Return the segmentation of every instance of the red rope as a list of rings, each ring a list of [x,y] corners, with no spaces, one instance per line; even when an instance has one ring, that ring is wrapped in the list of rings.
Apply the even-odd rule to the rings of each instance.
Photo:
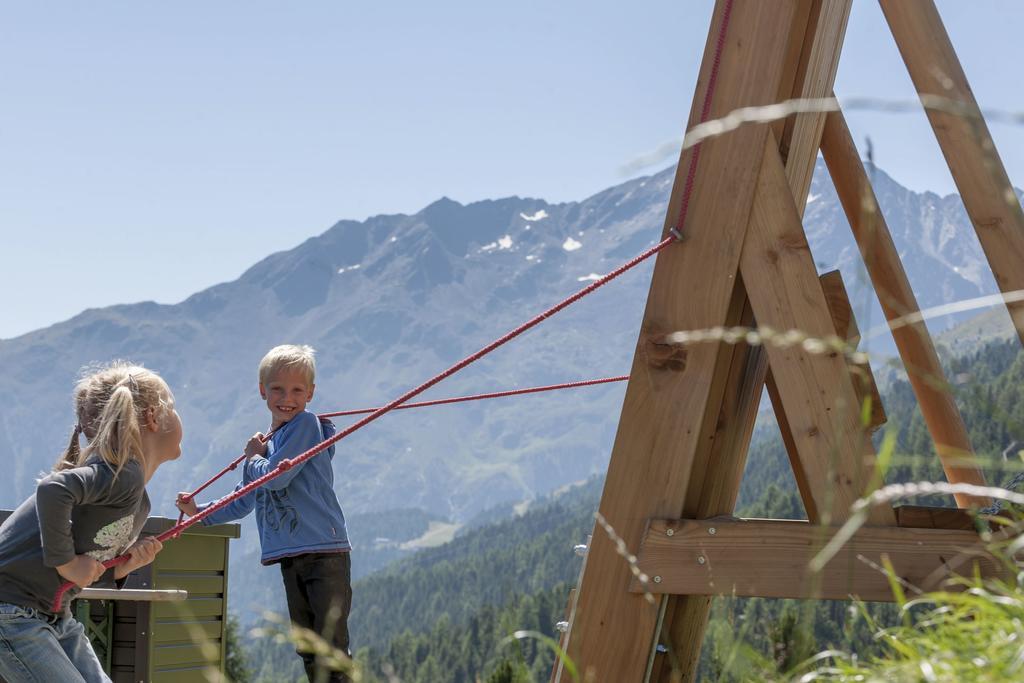
[[[571,382],[558,384],[464,396],[404,404],[396,407],[397,410],[443,405],[472,401],[530,394],[564,389],[577,388],[629,380],[629,375],[612,377]],[[317,417],[325,418],[349,416],[372,413],[380,408],[370,408],[335,412],[322,414]]]
[[[502,336],[440,373],[362,418],[352,425],[291,460],[282,460],[275,469],[232,492],[215,503],[157,536],[161,542],[178,536],[185,530],[222,508],[266,483],[296,465],[301,464],[440,382],[536,326],[545,320],[658,253],[676,240],[670,235],[646,251]],[[54,612],[60,612],[64,594],[76,584],[67,581],[57,590],[51,607]],[[130,558],[127,554],[102,563],[109,569],[124,563]]]
[[[699,119],[699,123],[706,122],[710,114],[712,97],[716,88],[722,53],[724,49],[726,33],[730,20],[733,0],[727,0],[723,12],[722,24],[718,33],[708,84]],[[699,159],[702,143],[697,143],[693,148],[684,188],[683,195],[675,227],[681,235],[687,215],[690,198],[695,180],[697,164]]]
[[[565,389],[585,387],[628,380],[628,375],[578,381],[513,390],[509,390],[403,404],[394,408],[398,410],[425,407],[537,393]],[[180,499],[185,502],[192,500],[200,493],[226,474],[234,470],[246,457],[244,452],[224,468],[194,490]],[[368,414],[380,408],[369,408],[323,413],[317,416],[322,419]],[[275,432],[271,431],[261,439],[265,444]],[[179,514],[178,524],[182,521],[184,513]]]
[[[293,459],[281,461],[274,470],[242,487],[186,520],[157,536],[161,542],[178,536],[185,530],[225,506],[261,486],[285,471],[308,460],[363,427],[402,405],[426,390],[520,335],[661,251],[677,239],[671,235],[648,250],[587,286],[418,386],[408,391],[384,406],[378,408],[349,427]],[[703,103],[700,122],[704,122],[709,114],[732,8],[733,0],[726,0],[707,89]],[[681,230],[686,217],[701,144],[697,143],[692,154],[676,229]],[[59,613],[64,594],[75,585],[68,581],[57,590],[51,608]],[[105,567],[110,568],[127,562],[130,556],[123,555],[103,563]]]

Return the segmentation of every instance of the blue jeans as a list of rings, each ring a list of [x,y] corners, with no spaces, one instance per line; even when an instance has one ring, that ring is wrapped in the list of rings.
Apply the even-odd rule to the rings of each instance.
[[[80,623],[68,615],[51,616],[33,609],[0,602],[0,677],[10,683],[112,683],[104,671]]]

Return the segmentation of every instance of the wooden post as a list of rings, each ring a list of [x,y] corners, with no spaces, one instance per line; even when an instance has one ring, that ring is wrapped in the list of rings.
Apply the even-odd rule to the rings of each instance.
[[[704,143],[692,192],[684,242],[659,254],[600,507],[602,514],[630,548],[637,548],[649,516],[677,516],[681,512],[707,411],[717,414],[719,406],[708,401],[725,377],[716,377],[717,357],[733,349],[719,345],[695,345],[681,350],[685,363],[657,364],[658,341],[669,331],[703,328],[724,324],[734,291],[740,250],[768,128],[754,125]],[[576,619],[571,627],[569,653],[579,667],[603,681],[638,681],[644,677],[659,615],[659,607],[627,592],[630,569],[603,531],[596,531],[579,593]],[[737,107],[776,101],[782,70],[791,45],[790,27],[798,3],[793,0],[769,3],[736,0],[726,38],[711,116],[720,116]],[[723,3],[717,4],[689,126],[698,121],[711,66],[711,55],[722,19]],[[691,151],[682,156],[669,206],[666,230],[673,224],[679,208]]]
[[[954,49],[933,0],[880,0],[880,4],[917,91],[923,98],[934,97],[943,98],[962,108],[965,112],[950,112],[928,107],[926,112],[997,283],[1003,293],[1024,290],[1024,212],[1010,182]],[[1024,343],[1024,301],[1006,303],[1020,338]]]
[[[703,517],[727,513],[733,510],[767,370],[764,349],[738,345],[724,360],[724,365],[716,371],[716,384],[725,382],[724,394],[712,394],[708,405],[719,404],[719,395],[723,395],[718,412],[708,412],[692,466],[693,475],[683,503],[684,516]],[[828,93],[834,78],[850,5],[849,0],[826,0],[822,2],[801,1],[795,6],[790,23],[789,41],[774,102],[799,97],[820,97]],[[649,679],[653,681],[690,680],[695,674],[711,599],[705,596],[672,595],[666,599],[660,637],[668,652],[655,657]],[[813,171],[823,118],[820,114],[808,113],[768,125],[779,140],[779,151],[785,159],[794,202],[802,213]],[[739,278],[733,301],[746,311],[738,323],[730,319],[725,324],[753,325],[743,280]],[[785,424],[785,415],[776,411],[781,426]]]
[[[703,518],[731,512],[734,508],[765,381],[767,358],[762,347],[735,344],[726,350],[719,360],[727,366],[715,374],[726,374],[726,380],[720,383],[726,391],[720,400],[713,396],[709,404],[721,403],[718,413],[709,412],[701,433],[710,435],[710,441],[701,441],[706,447],[698,449],[682,514],[688,517]],[[665,652],[655,656],[649,678],[653,681],[670,680],[674,671],[695,667],[712,598],[708,596],[671,595],[666,597],[660,639],[665,646]],[[751,328],[755,323],[744,286],[740,280],[734,293],[734,307],[742,306],[738,318],[727,323]]]
[[[833,111],[828,116],[821,143],[822,152],[884,314],[889,322],[920,311],[918,304],[842,113]],[[945,374],[929,333],[922,320],[892,328],[892,335],[904,364],[923,417],[949,481],[985,485],[984,473],[972,462],[974,455],[965,424],[950,390]],[[957,494],[957,503],[959,507],[988,506],[990,499]]]

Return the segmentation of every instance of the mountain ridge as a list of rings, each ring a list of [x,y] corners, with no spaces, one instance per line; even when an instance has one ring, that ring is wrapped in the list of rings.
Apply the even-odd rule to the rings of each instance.
[[[240,449],[246,435],[265,427],[265,414],[255,389],[255,365],[269,346],[294,340],[319,348],[318,396],[311,409],[319,411],[380,405],[647,248],[660,235],[674,168],[605,189],[581,201],[556,203],[514,196],[462,204],[445,196],[414,214],[384,214],[361,221],[339,220],[323,233],[259,260],[233,281],[215,284],[175,304],[144,302],[91,309],[52,326],[0,342],[0,387],[21,391],[18,403],[0,407],[0,457],[11,463],[12,490],[0,504],[10,506],[30,493],[35,474],[49,467],[71,428],[70,391],[80,366],[97,359],[133,358],[161,372],[176,392],[186,428],[185,457],[162,468],[152,484],[155,511],[173,515],[173,493],[209,476]],[[342,503],[362,512],[413,506],[461,522],[500,502],[528,499],[605,470],[624,388],[612,385],[551,395],[392,414],[340,444],[335,474]],[[627,373],[646,298],[651,264],[647,263],[431,391],[425,398]],[[877,169],[873,172],[877,193],[922,304],[994,292],[984,260],[962,208],[950,197],[912,193]],[[855,307],[871,300],[870,289],[858,283],[859,255],[830,182],[819,160],[805,217],[808,237],[819,269],[842,268]],[[875,304],[857,308],[862,331],[883,319]],[[211,488],[211,496],[224,493],[231,481]]]

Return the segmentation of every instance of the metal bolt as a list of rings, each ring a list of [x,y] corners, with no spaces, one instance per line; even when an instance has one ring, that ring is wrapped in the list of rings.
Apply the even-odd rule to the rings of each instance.
[[[555,629],[559,632],[564,633],[569,630],[569,621],[560,621],[555,624]]]
[[[702,556],[698,556],[697,560],[698,564],[703,565],[707,562],[705,557],[701,555]]]
[[[588,546],[585,544],[576,544],[573,549],[576,555],[582,557],[586,555],[588,551]]]
[[[659,575],[655,575],[653,578],[654,583],[659,584],[662,582],[662,577]]]
[[[711,527],[708,529],[708,533],[711,535],[715,535],[716,533],[716,529],[715,527]]]
[[[675,531],[674,528],[667,528],[665,534],[670,537],[674,536]]]

